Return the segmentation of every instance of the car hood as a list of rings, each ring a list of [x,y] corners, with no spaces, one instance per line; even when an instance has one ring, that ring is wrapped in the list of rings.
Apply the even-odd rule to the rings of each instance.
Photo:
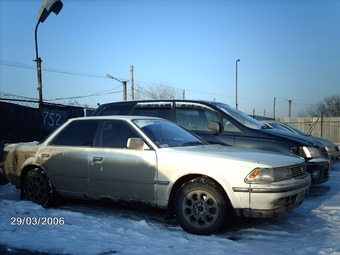
[[[320,142],[325,145],[330,146],[334,146],[333,142],[332,142],[329,140],[321,137],[315,136],[307,136],[308,138],[319,141]]]
[[[266,129],[262,129],[262,131],[267,133],[282,137],[289,138],[298,142],[301,142],[309,144],[311,146],[315,146],[321,148],[323,147],[323,145],[311,138],[307,136],[303,136],[298,134],[296,134],[281,130],[273,128],[268,128]]]
[[[245,164],[252,163],[267,165],[274,167],[280,167],[284,166],[300,164],[304,163],[304,159],[297,157],[294,153],[290,156],[273,152],[242,148],[226,146],[214,144],[214,145],[187,146],[183,147],[169,148],[164,148],[160,149],[160,152],[164,150],[164,152],[173,150],[180,153],[181,157],[185,158],[186,161],[191,160],[190,158],[193,157],[192,160],[196,162],[200,160],[205,160],[203,161],[211,160],[213,164],[221,161],[219,160],[228,161],[233,164],[236,162],[240,164],[241,162]]]

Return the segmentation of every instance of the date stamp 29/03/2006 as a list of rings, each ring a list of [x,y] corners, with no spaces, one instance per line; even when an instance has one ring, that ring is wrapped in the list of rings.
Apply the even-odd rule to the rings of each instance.
[[[10,220],[10,225],[15,226],[25,226],[23,225],[30,226],[52,226],[63,225],[65,224],[65,220],[64,217],[11,217]]]

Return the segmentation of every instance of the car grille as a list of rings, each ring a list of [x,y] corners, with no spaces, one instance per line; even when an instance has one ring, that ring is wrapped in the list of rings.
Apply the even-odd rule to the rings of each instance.
[[[291,171],[294,178],[296,178],[304,176],[306,171],[306,167],[305,164],[298,164],[300,165],[295,165],[291,167],[290,168]]]

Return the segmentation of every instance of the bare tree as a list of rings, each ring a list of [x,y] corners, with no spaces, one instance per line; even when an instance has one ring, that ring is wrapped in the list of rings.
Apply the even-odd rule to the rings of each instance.
[[[316,117],[320,116],[329,117],[339,117],[340,115],[340,95],[334,95],[332,96],[326,97],[323,102],[321,102],[317,105],[310,106],[310,107],[305,110],[300,111],[299,114],[300,117],[309,117],[307,116]]]
[[[80,104],[79,101],[78,101],[74,99],[71,99],[67,102],[63,104],[65,105],[77,107],[91,108],[95,108],[87,104]]]
[[[181,94],[179,89],[169,85],[159,84],[148,84],[143,88],[139,86],[137,87],[139,88],[135,88],[135,99],[171,99],[180,98]]]

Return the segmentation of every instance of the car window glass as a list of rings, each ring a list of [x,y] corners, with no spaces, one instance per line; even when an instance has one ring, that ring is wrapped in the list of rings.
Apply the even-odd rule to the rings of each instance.
[[[49,144],[50,145],[83,146],[92,146],[99,124],[99,122],[97,121],[76,121],[72,122],[63,129]]]
[[[193,145],[202,145],[203,143],[195,136],[190,133],[172,122],[164,120],[156,119],[138,119],[133,121],[141,130],[148,137],[160,148],[175,147]]]
[[[140,138],[140,137],[133,129],[130,125],[124,122],[114,121],[110,121],[108,122],[104,122],[102,125],[101,131],[97,138],[96,137],[95,147],[117,148],[127,148],[127,142],[129,138]]]
[[[214,121],[219,122],[219,118],[217,113],[209,109],[202,107],[196,107],[191,108],[190,106],[186,107],[178,107],[177,105],[176,112],[177,124],[189,130],[196,131],[196,130],[205,131],[210,131],[209,127],[208,129],[208,124],[210,121]]]
[[[101,110],[100,112],[95,114],[95,115],[102,116],[119,115],[127,115],[129,114],[131,110],[134,105],[132,104],[116,104],[114,105],[110,105]]]
[[[220,103],[212,103],[217,107],[221,109],[221,110],[227,114],[236,121],[250,128],[255,129],[260,129],[264,127],[264,124],[263,124],[255,119],[240,111],[233,108],[228,105]]]
[[[223,131],[226,132],[232,132],[236,133],[235,132],[239,133],[243,132],[240,129],[228,120],[225,118],[223,118]]]
[[[131,115],[142,116],[147,116],[158,117],[170,120],[171,118],[171,109],[167,108],[136,108],[132,111]]]

